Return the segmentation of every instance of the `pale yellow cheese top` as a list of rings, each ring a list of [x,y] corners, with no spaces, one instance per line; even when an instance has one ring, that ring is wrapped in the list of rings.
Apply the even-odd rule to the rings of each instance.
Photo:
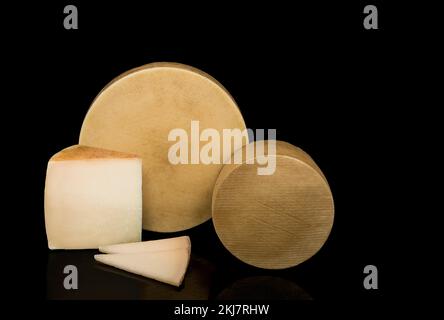
[[[171,164],[168,159],[168,150],[175,142],[168,141],[168,135],[172,129],[184,129],[191,137],[190,128],[191,121],[199,121],[200,129],[213,128],[222,134],[223,129],[245,129],[245,124],[241,114],[234,100],[222,85],[204,72],[191,67],[175,63],[155,63],[131,70],[111,81],[99,94],[93,102],[84,120],[79,139],[79,144],[137,154],[143,159],[143,229],[161,232],[171,232],[183,230],[196,226],[208,220],[211,216],[211,196],[215,182],[222,164]],[[200,142],[200,148],[207,143]]]

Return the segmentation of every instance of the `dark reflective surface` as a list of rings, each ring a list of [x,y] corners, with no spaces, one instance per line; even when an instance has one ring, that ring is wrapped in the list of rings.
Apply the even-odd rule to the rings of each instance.
[[[95,261],[93,257],[97,250],[83,250],[81,251],[68,251],[50,252],[48,256],[47,279],[47,299],[79,299],[83,300],[96,299],[133,299],[166,300],[170,299],[179,300],[206,300],[210,299],[223,300],[261,299],[274,300],[312,300],[311,296],[294,282],[290,280],[274,276],[256,276],[241,278],[230,283],[217,294],[216,279],[217,275],[215,265],[203,257],[192,254],[189,267],[183,284],[179,288],[101,264]],[[62,271],[66,265],[75,265],[78,270],[79,281],[77,290],[66,290],[63,285],[65,275]]]
[[[294,272],[286,270],[263,270],[248,266],[236,259],[224,249],[215,235],[210,222],[186,232],[172,234],[159,234],[144,232],[143,240],[155,239],[185,234],[190,235],[192,243],[192,253],[189,267],[183,283],[179,288],[104,265],[94,260],[94,256],[98,250],[82,250],[48,251],[48,256],[46,274],[46,295],[48,299],[79,299],[83,300],[98,299],[112,299],[125,300],[129,299],[158,300],[216,300],[267,299],[290,300],[312,300],[311,296],[299,286],[289,276]],[[75,265],[78,270],[78,290],[66,290],[62,284],[67,275],[63,273],[65,265]]]
[[[219,300],[312,300],[312,297],[304,290],[292,281],[278,277],[272,276],[255,276],[238,280],[229,286],[220,293],[217,298]]]
[[[183,284],[179,288],[104,265],[95,261],[93,257],[97,250],[76,251],[49,252],[47,275],[47,298],[52,299],[130,299],[178,299],[182,300],[191,299],[200,300],[209,298],[209,289],[214,271],[214,266],[203,258],[193,255]],[[79,278],[79,290],[66,290],[63,285],[64,276],[63,269],[68,264],[74,265],[78,268]]]

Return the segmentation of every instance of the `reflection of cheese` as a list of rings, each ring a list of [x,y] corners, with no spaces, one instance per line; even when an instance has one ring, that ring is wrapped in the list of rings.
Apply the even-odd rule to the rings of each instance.
[[[99,247],[100,252],[105,253],[127,253],[150,252],[154,252],[171,250],[185,248],[191,250],[191,244],[190,240],[188,236],[179,237],[164,239],[148,241],[131,243],[118,244],[114,245],[103,246]]]
[[[48,163],[45,190],[45,221],[49,249],[88,249],[110,244],[139,241],[141,237],[142,194],[141,187],[141,159],[130,154],[76,145],[65,149],[53,156]]]
[[[168,140],[169,133],[174,129],[182,129],[186,131],[190,140],[195,140],[191,135],[190,125],[192,120],[198,121],[201,132],[208,128],[214,128],[221,136],[224,129],[245,129],[245,124],[241,114],[234,100],[221,84],[202,71],[184,65],[173,63],[154,63],[131,70],[115,79],[102,90],[93,102],[83,122],[79,140],[80,144],[139,154],[143,160],[143,229],[160,232],[170,232],[188,229],[207,221],[211,216],[211,197],[215,181],[222,166],[221,164],[170,164],[167,153],[176,142]],[[197,141],[201,148],[209,142]]]
[[[163,282],[176,286],[180,286],[182,282],[188,266],[190,255],[190,250],[186,248],[185,248],[166,251],[130,253],[124,254],[99,254],[94,256],[95,260],[119,269]]]

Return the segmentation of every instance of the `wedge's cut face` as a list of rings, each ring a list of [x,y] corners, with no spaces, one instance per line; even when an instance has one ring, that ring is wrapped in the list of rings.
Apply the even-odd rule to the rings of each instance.
[[[140,241],[141,237],[142,193],[142,160],[133,154],[76,145],[63,150],[52,157],[48,163],[45,188],[45,222],[49,249],[94,249],[100,246],[118,243]]]

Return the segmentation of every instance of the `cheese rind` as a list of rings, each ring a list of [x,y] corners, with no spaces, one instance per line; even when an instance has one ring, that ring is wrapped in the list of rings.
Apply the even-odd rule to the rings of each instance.
[[[183,281],[189,263],[190,255],[190,250],[186,248],[172,250],[155,252],[145,252],[121,254],[98,254],[94,256],[95,260],[113,267],[142,276],[176,286],[180,286]]]
[[[153,63],[129,71],[115,79],[102,90],[92,103],[86,115],[80,132],[79,143],[84,145],[105,148],[138,154],[143,160],[143,229],[158,232],[173,232],[188,229],[207,221],[211,216],[211,194],[222,164],[170,164],[168,157],[170,147],[178,142],[168,140],[170,132],[175,129],[183,129],[191,141],[191,121],[199,121],[200,131],[210,128],[222,135],[224,129],[238,129],[242,130],[246,128],[243,118],[234,100],[221,84],[204,72],[185,65],[174,63]],[[208,142],[198,140],[199,150]]]
[[[126,242],[140,241],[141,237],[142,195],[141,183],[142,167],[141,160],[134,155],[118,153],[108,150],[78,146],[72,146],[53,156],[48,163],[45,187],[45,221],[48,244],[49,249],[92,249],[104,245]]]
[[[109,159],[140,159],[139,157],[133,154],[104,149],[85,146],[79,145],[73,145],[62,150],[51,157],[50,161],[67,161],[78,160]]]
[[[105,246],[100,246],[99,251],[103,253],[129,253],[150,252],[154,252],[172,250],[185,248],[191,250],[191,245],[190,238],[187,236],[164,239],[147,241],[139,242],[118,244]]]
[[[284,141],[276,141],[276,148],[269,148],[269,142],[257,141],[235,152],[243,155],[241,164],[226,164],[220,173],[213,192],[212,211],[213,222],[217,235],[225,247],[235,256],[244,262],[257,267],[268,269],[282,269],[295,266],[307,260],[319,251],[326,241],[332,228],[334,219],[334,205],[333,196],[325,176],[310,156],[300,149]],[[276,169],[272,175],[258,175],[258,168],[263,167],[258,161],[257,153],[248,153],[247,149],[253,146],[255,151],[263,143],[269,161],[274,158]],[[254,160],[250,164],[247,159]],[[250,154],[252,158],[246,158]]]

